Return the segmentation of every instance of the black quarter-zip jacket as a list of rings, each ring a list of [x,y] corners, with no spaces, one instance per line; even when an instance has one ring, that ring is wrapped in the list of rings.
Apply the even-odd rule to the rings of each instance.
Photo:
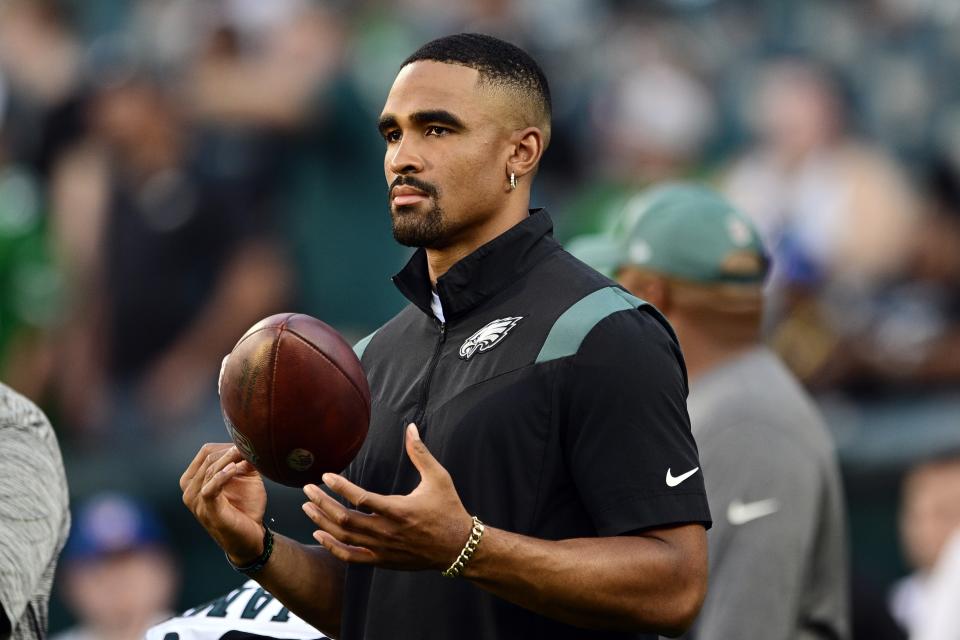
[[[668,323],[656,310],[566,253],[552,237],[552,223],[545,210],[534,210],[528,218],[458,262],[436,284],[446,323],[434,318],[425,252],[419,249],[393,281],[412,304],[355,347],[369,379],[373,414],[366,442],[344,475],[365,489],[382,494],[407,494],[421,481],[404,448],[404,429],[409,422],[417,423],[426,446],[451,475],[465,508],[490,526],[547,540],[629,534],[655,527],[692,522],[711,524],[702,476],[686,409],[687,379],[680,349]],[[448,579],[433,571],[407,572],[352,565],[347,568],[341,636],[346,639],[644,638],[649,636],[580,629],[546,618],[492,595],[464,579]]]

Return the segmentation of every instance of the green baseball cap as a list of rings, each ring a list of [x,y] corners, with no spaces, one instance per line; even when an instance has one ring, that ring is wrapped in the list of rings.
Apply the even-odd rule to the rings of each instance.
[[[699,283],[718,283],[759,284],[766,278],[770,264],[758,232],[750,220],[719,194],[709,188],[689,183],[671,183],[643,191],[629,199],[607,233],[575,239],[568,248],[575,256],[607,275],[612,275],[619,267],[631,265]]]
[[[609,278],[614,278],[622,262],[622,256],[626,253],[621,243],[610,234],[588,234],[575,237],[565,244],[564,248],[577,258]]]

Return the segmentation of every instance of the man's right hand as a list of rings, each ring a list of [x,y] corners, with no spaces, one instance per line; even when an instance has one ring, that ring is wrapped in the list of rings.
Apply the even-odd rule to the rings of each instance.
[[[241,566],[253,562],[263,551],[264,526],[262,522],[266,505],[266,493],[261,476],[251,464],[244,459],[236,447],[227,443],[207,443],[200,450],[180,479],[180,486],[183,492],[183,502],[235,565]]]

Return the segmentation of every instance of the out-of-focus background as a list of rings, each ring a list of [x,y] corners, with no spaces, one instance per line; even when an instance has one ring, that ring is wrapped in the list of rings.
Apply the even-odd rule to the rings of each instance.
[[[635,188],[671,178],[698,178],[718,186],[759,223],[774,256],[766,336],[820,401],[838,443],[849,501],[857,638],[896,638],[911,613],[909,582],[897,581],[932,564],[944,532],[960,524],[960,479],[954,466],[922,465],[929,457],[960,450],[960,7],[956,0],[605,0],[328,0],[0,0],[0,379],[39,402],[51,417],[62,443],[81,542],[64,555],[52,611],[52,631],[72,626],[77,617],[148,616],[208,600],[241,582],[180,502],[179,476],[203,441],[226,439],[215,392],[219,361],[248,326],[269,313],[292,310],[319,316],[350,338],[360,338],[399,310],[403,302],[388,280],[409,255],[391,237],[376,118],[401,59],[432,37],[465,30],[495,34],[529,49],[545,68],[555,99],[553,141],[535,185],[534,205],[549,207],[561,239],[603,228]],[[299,491],[271,485],[270,514],[278,531],[309,539]],[[129,555],[108,554],[115,522],[125,522]],[[112,570],[129,581],[106,591]]]

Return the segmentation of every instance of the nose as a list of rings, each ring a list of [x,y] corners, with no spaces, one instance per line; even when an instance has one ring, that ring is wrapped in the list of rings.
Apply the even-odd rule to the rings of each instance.
[[[386,161],[388,171],[395,175],[402,175],[421,172],[424,167],[423,159],[414,147],[416,146],[410,141],[403,139],[395,145],[388,149]]]

